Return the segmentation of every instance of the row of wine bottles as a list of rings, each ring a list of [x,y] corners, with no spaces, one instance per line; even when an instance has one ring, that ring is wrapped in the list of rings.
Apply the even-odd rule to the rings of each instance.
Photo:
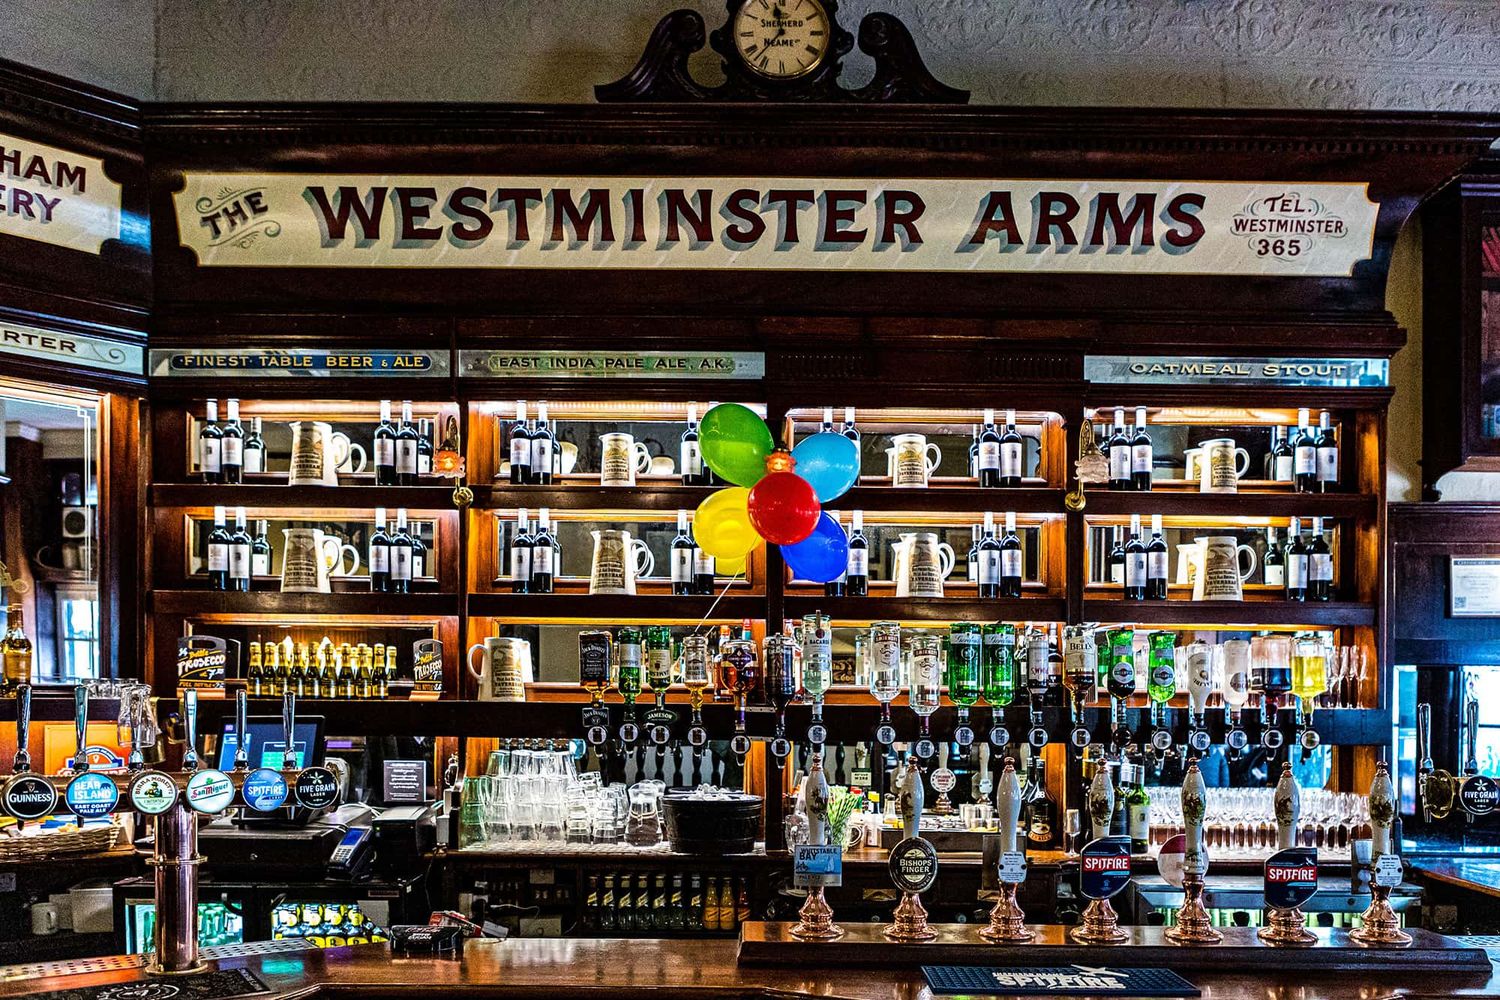
[[[248,528],[245,507],[234,508],[234,528],[227,526],[227,507],[215,506],[213,526],[206,540],[207,577],[211,589],[225,591],[249,591],[254,578],[271,576],[272,548],[268,536],[268,520],[258,518],[253,537]],[[405,508],[398,509],[394,526],[388,530],[386,508],[376,508],[375,527],[368,544],[368,565],[371,590],[375,592],[408,593],[413,580],[426,576],[429,549],[419,533],[409,522]]]
[[[203,482],[218,484],[240,484],[246,474],[259,474],[267,472],[263,419],[258,417],[251,418],[248,433],[241,422],[238,399],[226,400],[226,419],[220,422],[217,399],[206,401],[206,416],[199,426],[197,442],[198,469]],[[411,401],[402,401],[400,423],[393,421],[391,400],[380,402],[380,419],[373,433],[372,450],[376,485],[415,485],[421,476],[431,475],[434,452],[432,420],[413,420]]]
[[[1284,587],[1286,600],[1294,601],[1330,601],[1334,593],[1332,551],[1324,532],[1324,518],[1310,518],[1310,532],[1304,536],[1301,518],[1291,517],[1284,547],[1276,540],[1276,529],[1268,529],[1262,579],[1269,586]],[[1143,537],[1141,515],[1132,515],[1128,536],[1122,537],[1122,528],[1115,528],[1108,558],[1109,582],[1121,586],[1125,600],[1167,600],[1169,586],[1169,549],[1165,540],[1161,515],[1151,515],[1151,534],[1149,540]]]

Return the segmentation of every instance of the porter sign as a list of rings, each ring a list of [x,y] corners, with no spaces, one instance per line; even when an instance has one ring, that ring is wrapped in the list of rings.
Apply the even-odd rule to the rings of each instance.
[[[1377,209],[1364,183],[1145,181],[1054,179],[451,176],[287,173],[188,173],[184,189],[174,195],[180,240],[204,266],[309,267],[437,267],[599,269],[725,269],[1346,276],[1371,253]]]

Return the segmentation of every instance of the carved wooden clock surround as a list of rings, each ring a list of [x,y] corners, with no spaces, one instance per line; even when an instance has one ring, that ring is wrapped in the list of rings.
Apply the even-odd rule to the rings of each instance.
[[[859,22],[858,47],[875,61],[875,74],[865,86],[849,89],[839,83],[844,57],[854,46],[854,37],[837,23],[837,0],[793,0],[785,5],[767,0],[726,0],[727,20],[710,34],[699,12],[685,8],[669,13],[656,25],[636,66],[620,80],[595,87],[596,99],[604,103],[639,102],[819,102],[964,104],[969,100],[969,91],[952,88],[935,79],[925,66],[908,29],[897,17],[884,13],[869,13]],[[784,5],[801,11],[820,10],[827,20],[827,43],[810,68],[784,76],[759,72],[748,63],[735,38],[736,21],[743,7],[753,16],[756,7],[768,7],[772,27],[785,18]],[[725,82],[707,87],[693,78],[687,64],[693,54],[703,48],[705,41],[722,57]]]

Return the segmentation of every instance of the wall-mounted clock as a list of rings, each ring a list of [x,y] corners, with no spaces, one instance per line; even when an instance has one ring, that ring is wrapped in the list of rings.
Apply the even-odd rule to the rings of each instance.
[[[867,85],[850,90],[838,84],[844,56],[853,49],[855,38],[837,22],[838,0],[726,0],[726,23],[706,36],[703,18],[693,10],[677,10],[658,22],[636,67],[616,82],[594,88],[600,102],[651,101],[829,101],[966,103],[969,93],[940,84],[927,70],[905,25],[891,14],[868,13],[859,26],[859,48],[875,60],[876,74]],[[688,57],[703,47],[705,40],[722,58],[725,83],[706,87],[693,79],[687,67]]]

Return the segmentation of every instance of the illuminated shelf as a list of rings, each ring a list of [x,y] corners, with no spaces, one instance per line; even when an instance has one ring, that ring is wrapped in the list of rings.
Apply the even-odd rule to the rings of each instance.
[[[1084,619],[1091,622],[1108,623],[1118,622],[1160,625],[1289,626],[1332,627],[1373,625],[1375,620],[1374,604],[1355,602],[1300,602],[1281,600],[1209,601],[1170,600],[1166,601],[1141,601],[1086,599],[1084,603]]]
[[[1376,510],[1375,495],[1334,493],[1327,494],[1299,493],[1288,490],[1273,492],[1203,493],[1190,490],[1156,490],[1139,492],[1087,489],[1084,516],[1104,515],[1157,514],[1177,516],[1285,518],[1290,516],[1348,518],[1370,515]]]
[[[454,509],[452,500],[453,486],[452,481],[441,481],[430,485],[406,486],[377,486],[373,484],[342,484],[335,487],[279,485],[271,482],[235,485],[197,484],[156,484],[151,487],[151,504],[156,507],[211,508],[215,506],[258,508],[291,508],[322,511],[330,509],[371,509],[378,507],[439,511]]]
[[[462,599],[453,593],[429,593],[393,594],[359,591],[324,593],[284,593],[276,591],[155,590],[150,596],[152,609],[155,613],[189,615],[233,615],[274,614],[304,616],[330,615],[343,616],[385,616],[396,618],[457,617]]]
[[[529,594],[490,593],[468,595],[468,614],[472,617],[490,617],[526,621],[537,619],[581,619],[603,623],[655,620],[694,622],[704,618],[716,599],[712,596],[678,596],[667,594],[609,595],[573,594]],[[730,593],[719,600],[709,620],[716,622],[764,619],[768,601],[764,595]]]
[[[995,512],[1014,511],[1020,513],[1063,514],[1065,489],[1044,486],[1042,480],[1028,480],[1029,485],[1012,489],[980,488],[971,480],[961,480],[952,485],[933,485],[926,488],[901,488],[869,484],[857,486],[827,506],[829,510],[844,513],[856,509],[868,511],[973,512]]]
[[[548,485],[515,485],[504,483],[474,486],[475,508],[512,510],[523,507],[533,510],[542,507],[563,510],[660,510],[695,509],[702,501],[722,487],[685,486],[665,480],[643,482],[635,487],[609,487],[583,482]]]
[[[835,597],[787,595],[783,602],[786,617],[795,618],[818,611],[828,614],[835,622],[888,620],[907,621],[961,621],[984,622],[1007,621],[1062,621],[1066,615],[1066,601],[1060,598],[1039,597],[1014,599],[861,597]]]

